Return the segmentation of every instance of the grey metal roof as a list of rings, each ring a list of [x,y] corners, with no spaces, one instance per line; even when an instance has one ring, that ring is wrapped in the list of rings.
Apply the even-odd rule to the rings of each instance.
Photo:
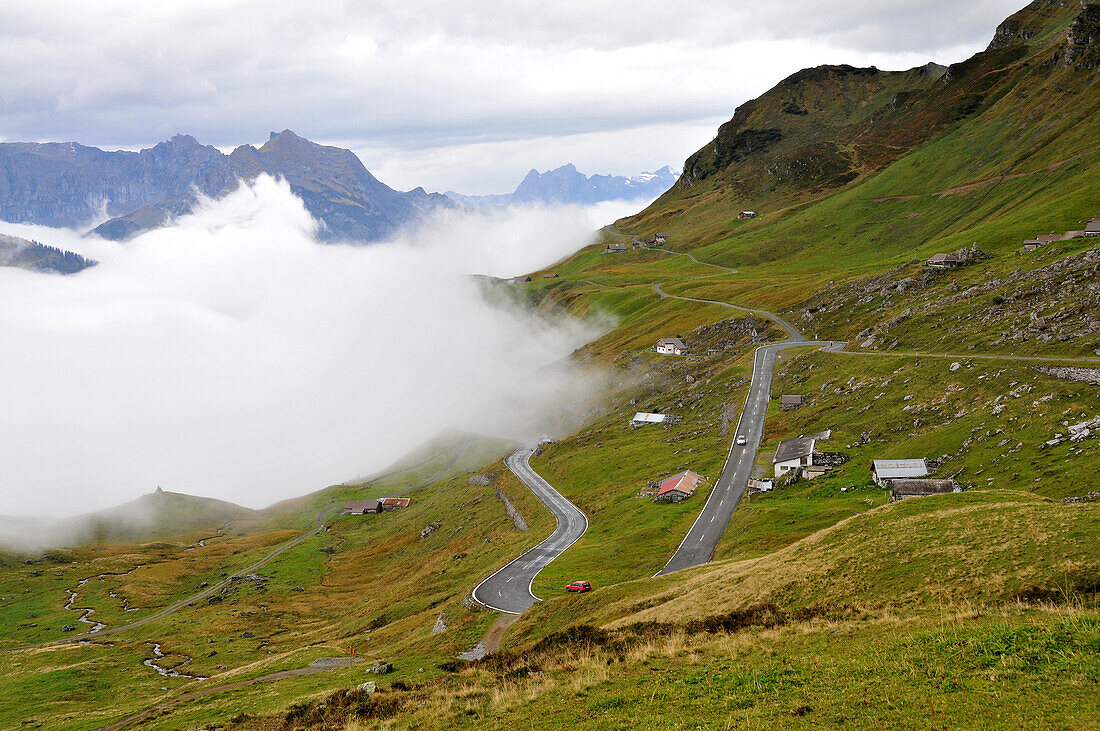
[[[773,464],[784,462],[812,455],[816,439],[812,437],[801,436],[796,438],[780,442],[773,459]]]
[[[873,468],[879,479],[900,478],[917,478],[926,476],[930,473],[924,459],[878,460],[873,460]]]
[[[672,338],[663,338],[658,341],[659,344],[671,345],[681,349],[686,349],[686,346],[683,341],[679,338],[674,337]]]

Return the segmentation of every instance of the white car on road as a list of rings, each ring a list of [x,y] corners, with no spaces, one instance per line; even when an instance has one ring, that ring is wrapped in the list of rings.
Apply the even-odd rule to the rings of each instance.
[[[747,444],[747,438],[743,435],[738,435],[736,438],[736,444],[740,446]]]

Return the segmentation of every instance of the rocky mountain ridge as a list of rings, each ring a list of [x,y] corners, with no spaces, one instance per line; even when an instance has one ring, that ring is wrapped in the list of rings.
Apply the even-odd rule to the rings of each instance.
[[[317,144],[286,130],[272,134],[263,146],[242,145],[226,155],[213,146],[203,145],[189,135],[180,135],[139,152],[103,150],[74,143],[0,143],[0,220],[79,228],[104,215],[109,219],[95,228],[96,234],[118,241],[190,211],[198,194],[215,197],[233,190],[241,180],[250,180],[264,173],[285,179],[321,224],[321,237],[330,240],[372,241],[383,237],[432,210],[453,205],[446,197],[419,189],[400,193],[377,180],[350,150]]]
[[[568,204],[585,205],[614,200],[634,200],[647,197],[654,199],[672,187],[679,176],[667,165],[653,172],[645,172],[630,176],[610,175],[587,175],[577,170],[574,164],[570,163],[544,173],[532,168],[512,194],[470,196],[450,191],[444,194],[461,205],[482,209],[521,204]]]

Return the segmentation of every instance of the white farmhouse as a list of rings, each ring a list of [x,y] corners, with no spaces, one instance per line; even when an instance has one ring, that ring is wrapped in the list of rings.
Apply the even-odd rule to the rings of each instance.
[[[676,337],[672,338],[663,338],[658,341],[655,349],[659,354],[674,355],[683,355],[688,353],[686,346],[680,338]]]
[[[780,442],[773,459],[775,477],[780,477],[792,471],[797,472],[804,467],[813,466],[813,452],[817,440],[816,436],[801,436],[796,438]]]

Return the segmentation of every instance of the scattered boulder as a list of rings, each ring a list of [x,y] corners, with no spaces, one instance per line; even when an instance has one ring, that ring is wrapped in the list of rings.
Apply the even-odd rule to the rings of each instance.
[[[487,487],[492,485],[499,479],[499,473],[495,472],[488,472],[481,474],[475,475],[468,479],[468,484],[472,486],[480,486]]]
[[[366,672],[379,675],[393,673],[393,663],[380,660],[376,660]]]
[[[441,612],[438,616],[434,626],[431,632],[432,636],[444,633],[448,630],[445,620],[445,614]]]
[[[377,683],[374,681],[367,681],[357,686],[357,690],[369,694],[374,694],[377,690]]]
[[[428,526],[423,529],[420,534],[420,538],[424,539],[428,537],[438,530],[440,526],[440,522],[433,522]]]

